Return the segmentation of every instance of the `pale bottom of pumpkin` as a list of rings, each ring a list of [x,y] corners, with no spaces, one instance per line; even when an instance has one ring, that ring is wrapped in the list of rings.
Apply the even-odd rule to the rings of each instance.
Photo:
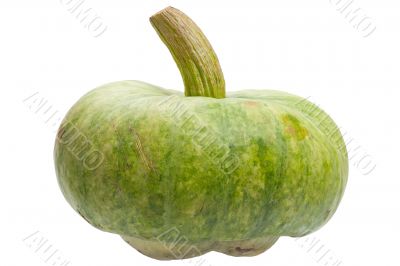
[[[208,252],[213,251],[224,253],[231,256],[254,256],[264,252],[268,249],[278,240],[279,236],[270,236],[248,240],[228,241],[206,241],[193,244],[189,244],[187,241],[179,240],[174,243],[167,243],[156,239],[152,240],[148,240],[130,236],[121,236],[126,242],[141,253],[152,258],[160,260],[164,260],[187,259],[202,255]]]

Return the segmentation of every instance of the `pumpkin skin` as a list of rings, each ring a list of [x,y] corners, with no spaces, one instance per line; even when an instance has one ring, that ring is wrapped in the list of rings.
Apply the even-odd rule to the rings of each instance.
[[[58,131],[54,153],[56,172],[61,189],[68,203],[92,225],[101,230],[118,234],[140,252],[157,259],[177,259],[193,257],[213,250],[236,256],[256,255],[269,248],[281,236],[300,237],[315,231],[328,221],[337,208],[345,188],[348,172],[348,161],[346,149],[339,131],[333,121],[320,109],[305,99],[283,92],[267,90],[253,90],[232,92],[222,99],[198,96],[186,97],[180,92],[165,89],[138,81],[122,81],[100,87],[86,94],[68,112]],[[185,239],[185,243],[177,244],[177,239]]]

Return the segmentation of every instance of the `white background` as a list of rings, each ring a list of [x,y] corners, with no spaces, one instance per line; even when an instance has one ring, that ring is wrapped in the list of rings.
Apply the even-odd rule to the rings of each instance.
[[[88,224],[72,210],[63,197],[56,182],[52,155],[56,129],[60,119],[78,98],[91,89],[108,82],[130,79],[141,80],[168,88],[182,90],[183,86],[179,73],[170,55],[148,22],[148,17],[169,5],[179,8],[193,18],[208,36],[218,55],[224,72],[228,91],[243,89],[279,89],[309,98],[327,111],[342,129],[355,157],[351,161],[349,180],[345,195],[337,212],[328,224],[308,237],[299,240],[283,237],[268,251],[259,256],[236,258],[213,252],[202,257],[204,265],[400,265],[398,251],[400,235],[399,160],[400,38],[400,3],[394,0],[355,0],[350,8],[368,16],[376,30],[368,37],[338,10],[345,0],[337,5],[338,0],[222,1],[144,1],[124,0],[102,1],[86,0],[83,5],[96,11],[107,30],[97,38],[68,9],[67,0],[18,1],[1,1],[0,10],[1,171],[0,199],[1,209],[0,265],[52,265],[54,257],[46,262],[49,252],[37,251],[38,245],[32,239],[45,240],[49,249],[75,266],[84,265],[174,265],[178,262],[160,262],[141,255],[121,240],[119,236],[99,231]],[[36,106],[25,99],[35,93],[58,113],[49,121],[43,110],[36,112]],[[180,265],[196,265],[192,262],[183,261]]]

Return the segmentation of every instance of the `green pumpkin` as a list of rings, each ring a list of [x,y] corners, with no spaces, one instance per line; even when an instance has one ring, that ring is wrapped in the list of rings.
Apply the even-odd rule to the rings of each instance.
[[[179,259],[197,256],[213,250],[236,256],[247,256],[259,254],[273,245],[280,236],[303,236],[316,230],[326,223],[336,210],[344,192],[348,173],[348,158],[342,136],[333,121],[319,108],[305,99],[283,92],[268,90],[248,90],[225,94],[223,78],[217,59],[211,47],[196,25],[179,10],[168,8],[153,16],[151,22],[170,50],[181,72],[185,85],[185,94],[137,81],[123,81],[104,85],[86,94],[68,112],[58,131],[54,154],[57,177],[63,194],[72,207],[92,225],[102,230],[118,234],[141,253],[157,259]]]

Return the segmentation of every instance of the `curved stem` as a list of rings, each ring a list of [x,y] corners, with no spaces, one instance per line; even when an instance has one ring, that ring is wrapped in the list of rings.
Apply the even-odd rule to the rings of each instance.
[[[217,57],[211,45],[201,30],[189,17],[179,10],[172,7],[167,7],[154,15],[150,18],[150,22],[157,32],[161,39],[169,49],[180,71],[184,83],[186,96],[202,96],[218,98],[225,98],[225,83],[222,71]]]

